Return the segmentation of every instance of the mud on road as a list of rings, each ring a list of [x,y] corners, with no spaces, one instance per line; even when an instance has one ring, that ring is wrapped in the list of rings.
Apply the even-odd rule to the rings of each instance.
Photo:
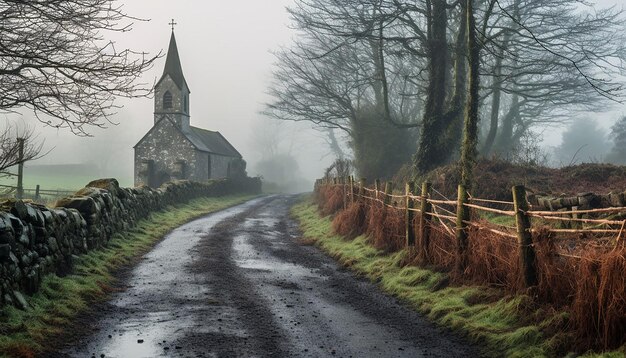
[[[383,294],[373,285],[342,268],[316,248],[299,244],[297,224],[289,217],[289,209],[295,199],[286,195],[259,199],[194,221],[173,231],[124,278],[124,290],[115,294],[109,302],[99,305],[89,319],[81,319],[85,333],[72,333],[72,343],[49,355],[57,357],[148,357],[171,356],[194,357],[468,357],[478,356],[478,351],[459,338],[438,328],[394,299]]]

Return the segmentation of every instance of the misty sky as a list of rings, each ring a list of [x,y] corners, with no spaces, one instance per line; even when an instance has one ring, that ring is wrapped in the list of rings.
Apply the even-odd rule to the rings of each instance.
[[[200,1],[128,0],[122,2],[128,14],[152,20],[145,22],[135,22],[132,31],[116,38],[117,44],[154,54],[167,49],[171,32],[169,23],[173,17],[177,23],[175,33],[184,73],[191,90],[190,103],[191,125],[221,132],[243,155],[248,162],[249,174],[254,175],[254,161],[259,160],[256,149],[252,148],[254,129],[264,118],[259,113],[268,97],[265,93],[271,79],[271,68],[274,58],[270,51],[290,42],[292,34],[288,27],[289,19],[284,7],[292,2],[288,0],[260,1],[256,0],[224,1]],[[133,146],[153,125],[153,99],[145,99],[120,99],[118,103],[124,105],[115,118],[119,125],[112,125],[105,130],[94,128],[87,130],[95,137],[83,138],[74,136],[66,129],[54,129],[35,122],[30,114],[25,113],[23,120],[36,127],[45,139],[47,148],[55,147],[51,153],[32,164],[99,162],[111,168],[111,175],[118,176],[123,172],[132,177]],[[316,131],[309,130],[309,125],[299,126],[296,143],[290,146],[301,158],[303,175],[315,178],[330,161]],[[165,58],[157,60],[156,66],[143,77],[151,85],[161,76]],[[311,168],[303,163],[315,163]]]
[[[191,90],[190,103],[192,125],[212,130],[218,130],[238,148],[248,162],[249,174],[254,175],[254,163],[260,155],[253,146],[254,136],[263,120],[259,112],[268,98],[265,93],[271,78],[271,66],[274,60],[271,50],[290,43],[293,33],[288,27],[289,21],[285,8],[293,0],[242,0],[236,1],[208,0],[127,0],[121,1],[127,14],[152,20],[145,22],[136,22],[132,31],[116,38],[118,45],[155,54],[167,48],[171,31],[168,23],[173,17],[178,24],[175,31],[184,73]],[[55,130],[36,123],[37,130],[46,141],[46,148],[55,148],[37,164],[97,162],[111,168],[111,176],[128,175],[123,185],[131,185],[133,153],[132,147],[153,125],[153,99],[119,100],[124,106],[115,118],[119,125],[103,130],[91,129],[92,138],[75,137],[67,129]],[[298,127],[296,138],[289,141],[293,152],[297,155],[304,174],[310,178],[318,177],[331,160],[317,132],[310,130],[308,124]],[[618,105],[612,112],[595,115],[607,128],[619,115],[626,114],[626,105]],[[165,58],[161,58],[143,78],[153,84],[161,75]],[[552,130],[545,134],[548,144],[556,145],[560,139],[559,132]],[[612,5],[626,6],[626,0],[601,0],[596,3],[602,6]],[[30,114],[25,114],[23,120],[28,123],[35,124]]]

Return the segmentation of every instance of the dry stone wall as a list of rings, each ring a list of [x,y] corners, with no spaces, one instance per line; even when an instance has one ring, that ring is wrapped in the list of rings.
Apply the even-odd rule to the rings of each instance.
[[[53,208],[17,200],[10,200],[3,203],[0,209],[0,307],[6,305],[14,305],[20,308],[26,308],[27,304],[23,294],[30,295],[38,291],[42,279],[46,274],[54,273],[64,275],[70,272],[74,258],[89,251],[106,245],[114,234],[127,230],[152,212],[159,211],[170,205],[183,203],[198,197],[213,197],[236,193],[260,193],[261,181],[257,178],[244,178],[246,179],[213,181],[206,183],[184,181],[168,182],[156,190],[145,186],[121,189],[116,179],[102,179],[93,181],[70,197],[59,200]]]

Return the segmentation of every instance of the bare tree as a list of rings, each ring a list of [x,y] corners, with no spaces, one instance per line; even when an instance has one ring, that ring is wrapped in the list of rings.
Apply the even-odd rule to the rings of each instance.
[[[421,108],[418,84],[419,69],[413,67],[413,61],[405,56],[386,56],[385,51],[396,51],[400,46],[386,46],[387,41],[383,33],[385,24],[380,1],[303,0],[290,10],[301,35],[294,45],[277,53],[278,60],[270,93],[275,99],[267,105],[265,113],[274,118],[297,121],[310,121],[328,134],[331,147],[342,156],[332,130],[338,129],[346,134],[360,174],[372,178],[393,176],[394,164],[383,171],[383,157],[390,163],[403,162],[411,156],[411,142],[403,147],[402,143],[415,141],[409,132],[394,127],[415,127],[418,123],[415,119]],[[372,153],[376,154],[379,159],[373,159]]]
[[[298,0],[291,11],[297,27],[302,33],[295,47],[279,53],[275,84],[270,91],[277,100],[268,105],[268,113],[277,118],[311,121],[322,127],[344,130],[349,136],[357,168],[361,168],[357,144],[362,142],[374,150],[371,136],[359,141],[363,119],[377,125],[381,120],[403,129],[418,126],[420,131],[413,163],[417,173],[424,173],[453,159],[458,155],[462,137],[464,104],[470,107],[469,119],[470,148],[465,153],[466,158],[476,158],[478,138],[483,137],[483,154],[509,151],[535,127],[567,121],[576,111],[602,110],[625,97],[618,75],[623,70],[626,57],[626,33],[623,29],[622,12],[615,9],[596,9],[583,2],[563,0],[492,0],[474,1],[431,0],[424,2],[393,0]],[[475,48],[468,52],[468,36],[476,37],[471,42]],[[480,120],[480,113],[490,113],[487,121]],[[479,53],[480,63],[467,59]],[[470,18],[475,24],[467,26]],[[478,91],[468,98],[470,91]]]
[[[626,34],[624,24],[623,12],[614,8],[597,9],[587,4],[565,0],[497,0],[482,30],[482,40],[486,50],[482,58],[485,76],[489,81],[483,89],[485,104],[490,110],[490,119],[485,128],[485,140],[481,151],[484,156],[496,151],[505,156],[515,147],[517,141],[534,127],[561,123],[570,120],[577,111],[604,111],[610,108],[612,103],[622,100],[626,94],[619,78],[619,73],[625,70],[624,63],[626,59]]]
[[[7,170],[14,166],[25,163],[27,161],[37,159],[46,153],[42,153],[43,145],[43,141],[38,140],[33,128],[20,128],[16,125],[11,124],[0,130],[0,176],[11,176],[15,175]]]
[[[622,116],[622,117],[618,119],[614,125],[612,126],[610,135],[614,143],[613,147],[607,156],[607,161],[617,164],[622,165],[626,165],[626,116]]]
[[[117,107],[114,103],[116,96],[131,97],[148,95],[153,87],[136,82],[141,74],[151,67],[156,57],[128,49],[118,49],[114,42],[105,40],[105,33],[130,31],[135,18],[128,16],[114,0],[70,0],[64,1],[48,0],[25,1],[21,0],[1,0],[0,5],[0,92],[0,110],[13,112],[25,107],[33,111],[39,120],[53,127],[66,127],[76,134],[86,134],[85,126],[103,126],[109,122]]]

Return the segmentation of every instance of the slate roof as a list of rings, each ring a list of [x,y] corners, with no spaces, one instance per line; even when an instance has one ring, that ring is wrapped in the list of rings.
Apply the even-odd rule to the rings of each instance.
[[[172,122],[168,117],[164,116],[138,141],[134,148],[137,148],[158,126],[163,120],[168,121],[197,149],[201,151],[226,156],[238,158],[242,159],[242,155],[217,131],[212,131],[191,126],[189,132],[185,132]]]
[[[217,131],[212,131],[191,126],[190,127],[190,132],[186,133],[182,132],[198,150],[233,157],[242,158],[241,154]]]
[[[157,83],[157,85],[169,74],[172,79],[175,83],[179,89],[183,89],[183,85],[189,89],[183,74],[182,67],[179,56],[175,37],[174,32],[172,32],[168,49],[166,61],[164,69],[162,76]]]

